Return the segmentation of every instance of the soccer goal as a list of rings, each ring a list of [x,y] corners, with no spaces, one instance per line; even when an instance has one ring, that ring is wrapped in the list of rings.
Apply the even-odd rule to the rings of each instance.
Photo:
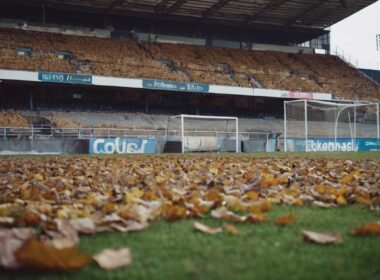
[[[239,122],[237,117],[220,117],[212,116],[190,115],[177,115],[169,118],[167,128],[167,141],[181,141],[181,153],[192,152],[240,152],[239,127]]]
[[[333,102],[309,100],[284,101],[284,151],[341,151],[380,150],[379,104],[375,103],[353,103]]]

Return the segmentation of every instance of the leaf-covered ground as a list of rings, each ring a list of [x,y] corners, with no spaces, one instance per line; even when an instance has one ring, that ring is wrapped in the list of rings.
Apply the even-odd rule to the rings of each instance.
[[[38,267],[40,271],[57,267],[57,263],[46,261],[44,257],[22,245],[14,232],[22,228],[31,228],[37,245],[60,257],[58,270],[72,270],[80,265],[64,261],[62,251],[77,246],[89,255],[97,254],[105,248],[130,248],[133,260],[132,265],[105,273],[93,264],[67,276],[52,274],[56,277],[85,278],[118,278],[161,279],[176,278],[218,279],[287,278],[352,278],[380,278],[379,230],[380,186],[380,153],[366,154],[336,154],[331,157],[310,156],[268,157],[224,155],[100,157],[0,157],[0,243],[4,245],[16,241],[20,243],[17,249],[2,251],[1,266],[19,268],[2,272],[1,277],[30,277],[22,267]],[[339,244],[320,245],[304,242],[302,230],[339,235]],[[194,230],[194,220],[220,232],[213,235]],[[53,275],[37,273],[36,278],[47,278]],[[37,257],[43,260],[38,263],[32,261]]]
[[[154,222],[148,230],[136,233],[104,233],[82,238],[79,246],[84,252],[95,253],[107,247],[115,248],[130,247],[133,255],[133,265],[113,271],[103,271],[93,264],[79,271],[67,274],[45,273],[34,273],[22,271],[15,272],[5,271],[0,272],[0,279],[139,279],[330,279],[380,279],[380,237],[355,237],[350,232],[354,225],[380,219],[379,215],[361,207],[347,207],[328,209],[322,209],[311,207],[300,207],[278,206],[268,215],[272,221],[278,214],[291,213],[297,216],[297,222],[285,228],[279,228],[272,223],[256,225],[238,224],[240,235],[219,234],[215,235],[207,235],[193,230],[193,221],[181,221],[174,223]],[[320,231],[331,231],[341,233],[344,240],[342,244],[325,246],[315,245],[303,242],[301,231],[305,229]],[[203,223],[212,226],[222,226],[223,222],[208,217]]]

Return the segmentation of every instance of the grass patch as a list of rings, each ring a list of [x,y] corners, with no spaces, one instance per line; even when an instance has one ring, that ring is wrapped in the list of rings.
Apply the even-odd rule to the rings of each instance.
[[[0,274],[0,279],[162,279],[326,279],[380,279],[380,237],[355,237],[351,235],[351,229],[365,223],[380,220],[380,215],[369,211],[361,207],[352,206],[330,209],[323,209],[308,207],[277,206],[269,213],[270,223],[256,225],[238,224],[240,235],[234,236],[226,233],[210,236],[193,230],[191,220],[180,221],[175,223],[155,222],[144,232],[127,234],[117,233],[106,233],[81,238],[80,248],[89,253],[94,253],[106,248],[131,247],[134,260],[133,266],[113,271],[103,271],[93,264],[80,271],[69,274],[39,274],[16,272],[4,272]],[[343,244],[324,246],[311,244],[303,242],[301,229],[342,233]],[[284,228],[279,228],[273,224],[274,217],[290,213],[297,216],[297,222]],[[221,226],[224,222],[206,217],[200,221],[210,226]]]

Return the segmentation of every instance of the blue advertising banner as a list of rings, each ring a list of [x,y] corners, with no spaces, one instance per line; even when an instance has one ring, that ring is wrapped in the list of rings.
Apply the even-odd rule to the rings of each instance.
[[[81,84],[92,84],[92,76],[88,75],[72,74],[63,73],[47,72],[38,72],[38,81],[57,83]]]
[[[207,84],[184,83],[172,82],[168,81],[156,80],[143,79],[143,88],[162,90],[179,91],[193,92],[208,93],[209,91],[209,85]]]
[[[144,139],[122,138],[91,138],[89,144],[89,154],[127,154],[131,153],[135,154],[138,153],[151,154],[155,153],[156,141],[153,139]]]
[[[305,140],[300,138],[293,138],[291,139],[287,139],[287,143],[288,151],[302,152],[306,151],[317,152],[332,152],[336,151],[341,152],[364,151],[380,151],[380,143],[377,139],[371,138],[359,138],[355,140],[348,138],[338,138],[335,144],[335,139],[331,138],[309,138],[307,142],[307,150],[305,144]]]

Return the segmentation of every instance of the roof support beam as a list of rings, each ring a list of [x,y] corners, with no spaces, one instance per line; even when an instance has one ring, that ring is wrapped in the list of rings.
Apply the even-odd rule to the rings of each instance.
[[[107,10],[106,14],[110,13],[111,12],[117,7],[125,1],[123,0],[114,0]]]
[[[211,16],[218,10],[222,8],[230,2],[232,1],[230,0],[220,0],[217,2],[212,6],[206,10],[202,13],[203,17],[206,18]]]
[[[173,13],[174,12],[178,9],[189,0],[178,0],[168,9],[167,9],[166,13],[169,14]]]
[[[285,21],[284,25],[291,25],[299,19],[316,9],[323,5],[324,4],[330,0],[320,0],[316,3],[315,3],[311,6],[303,10],[299,13],[293,17]]]
[[[161,0],[155,7],[155,12],[158,13],[164,13],[167,9],[167,4],[168,4],[170,0]]]
[[[289,0],[271,0],[267,5],[262,8],[262,9],[252,16],[247,18],[248,23],[253,22],[261,17],[269,10],[273,10],[279,7],[283,4]]]
[[[336,7],[335,9],[331,9],[325,12],[324,14],[320,15],[317,16],[310,20],[305,23],[306,26],[312,26],[314,23],[319,21],[334,14],[335,12],[336,14]]]

